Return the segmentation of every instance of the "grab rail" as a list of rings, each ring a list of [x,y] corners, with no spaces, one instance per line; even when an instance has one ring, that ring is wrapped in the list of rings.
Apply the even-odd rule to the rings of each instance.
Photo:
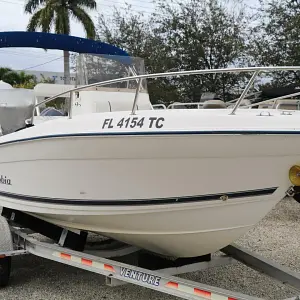
[[[49,102],[57,98],[70,93],[70,102],[69,106],[68,111],[69,118],[72,118],[72,98],[71,93],[78,91],[83,91],[89,88],[97,86],[103,86],[131,80],[138,80],[138,87],[137,85],[133,106],[130,114],[135,114],[136,109],[141,86],[143,79],[178,76],[185,76],[207,74],[230,73],[250,72],[254,72],[250,80],[246,86],[243,92],[230,113],[230,115],[234,115],[237,109],[249,90],[258,74],[262,72],[280,71],[293,71],[300,70],[300,66],[279,66],[277,67],[256,67],[234,68],[212,69],[208,69],[185,71],[178,71],[163,73],[144,74],[142,75],[132,76],[115,79],[94,83],[71,89],[44,100],[34,106],[34,110],[40,106]],[[34,116],[34,111],[33,110],[32,120]]]
[[[153,109],[157,108],[158,109],[167,109],[167,107],[163,104],[156,104],[152,105]]]
[[[185,102],[183,103],[179,102],[175,102],[177,103],[172,103],[166,108],[169,109],[175,109],[176,106],[182,106],[186,105],[193,106],[191,105],[196,106],[197,106],[197,110],[198,109],[202,106],[203,106],[203,102]]]

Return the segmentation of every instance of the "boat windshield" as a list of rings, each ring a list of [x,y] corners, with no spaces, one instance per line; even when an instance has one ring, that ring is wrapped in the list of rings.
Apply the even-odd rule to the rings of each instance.
[[[76,78],[76,86],[91,84],[103,81],[145,74],[145,67],[143,58],[127,56],[107,55],[83,54],[79,54],[77,57],[75,70]],[[131,80],[108,85],[105,85],[105,88],[114,88],[137,89],[137,80]],[[146,80],[143,80],[143,90],[147,90],[146,85]]]

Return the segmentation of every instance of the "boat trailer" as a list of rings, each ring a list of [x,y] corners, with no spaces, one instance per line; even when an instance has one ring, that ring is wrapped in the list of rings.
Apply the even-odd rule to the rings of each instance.
[[[174,261],[166,259],[138,248],[111,240],[106,241],[97,245],[86,243],[83,251],[76,251],[64,246],[68,231],[63,228],[58,243],[52,240],[42,241],[31,235],[36,232],[30,229],[20,227],[13,222],[13,212],[9,219],[0,215],[0,288],[8,285],[11,271],[11,260],[13,256],[30,254],[106,276],[106,286],[116,286],[129,283],[148,288],[184,299],[241,300],[255,300],[262,299],[239,293],[176,277],[174,275],[187,273],[230,264],[239,261],[250,267],[267,275],[292,288],[300,294],[300,274],[292,271],[270,260],[234,244],[221,249],[222,254],[217,256],[207,256],[190,259],[178,259]],[[285,300],[300,300],[300,296],[296,296]]]

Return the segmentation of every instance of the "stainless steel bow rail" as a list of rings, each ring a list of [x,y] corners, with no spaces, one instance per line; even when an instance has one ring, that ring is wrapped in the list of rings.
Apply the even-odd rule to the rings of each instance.
[[[143,79],[157,78],[164,77],[188,76],[195,75],[215,74],[222,73],[234,73],[249,72],[253,72],[252,76],[229,114],[234,115],[236,111],[247,94],[254,82],[258,75],[262,73],[278,71],[300,71],[300,66],[279,66],[277,67],[256,67],[234,68],[212,69],[195,70],[187,71],[180,71],[160,73],[147,74],[132,76],[110,80],[98,82],[74,88],[58,94],[43,101],[35,105],[34,108],[32,118],[32,124],[33,122],[34,114],[34,110],[41,105],[45,104],[62,96],[70,94],[70,100],[69,104],[68,111],[69,118],[72,118],[72,104],[75,92],[87,90],[93,87],[98,87],[132,80],[137,81],[137,86],[133,103],[131,114],[135,114],[137,106],[138,100],[139,95],[142,84]],[[267,102],[271,102],[268,99]]]
[[[106,284],[110,286],[115,286],[128,283],[148,288],[185,299],[190,299],[197,300],[201,299],[222,300],[255,300],[262,299],[192,281],[182,279],[173,275],[181,274],[225,265],[239,261],[274,278],[300,292],[300,275],[260,256],[235,245],[231,245],[222,249],[224,255],[218,256],[211,256],[195,260],[182,262],[175,266],[168,266],[161,269],[157,269],[141,267],[142,260],[138,259],[140,254],[138,248],[128,245],[123,245],[120,249],[100,250],[90,249],[86,247],[84,251],[75,251],[63,246],[66,238],[66,229],[63,229],[61,236],[58,243],[52,242],[42,242],[31,236],[32,231],[15,227],[11,222],[16,220],[12,214],[9,220],[0,216],[0,288],[9,284],[11,261],[12,256],[28,254],[34,255],[64,264],[106,276]],[[128,264],[119,261],[132,260],[132,254],[134,257],[135,264]],[[154,255],[151,261],[147,255],[146,262],[152,266]],[[299,300],[300,298],[295,297],[285,300]],[[118,257],[117,261],[110,258],[114,258]]]

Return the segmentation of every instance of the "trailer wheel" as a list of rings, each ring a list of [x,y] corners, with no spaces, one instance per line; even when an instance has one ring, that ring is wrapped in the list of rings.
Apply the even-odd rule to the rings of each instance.
[[[8,285],[10,276],[11,266],[11,257],[7,257],[3,258],[0,258],[0,287],[4,287]]]
[[[13,251],[13,244],[11,232],[8,224],[5,218],[0,216],[0,233],[1,231],[0,240],[0,253],[4,253],[7,251]],[[0,287],[4,287],[8,285],[10,275],[11,267],[11,257],[6,257],[3,255],[2,259],[0,254]]]

